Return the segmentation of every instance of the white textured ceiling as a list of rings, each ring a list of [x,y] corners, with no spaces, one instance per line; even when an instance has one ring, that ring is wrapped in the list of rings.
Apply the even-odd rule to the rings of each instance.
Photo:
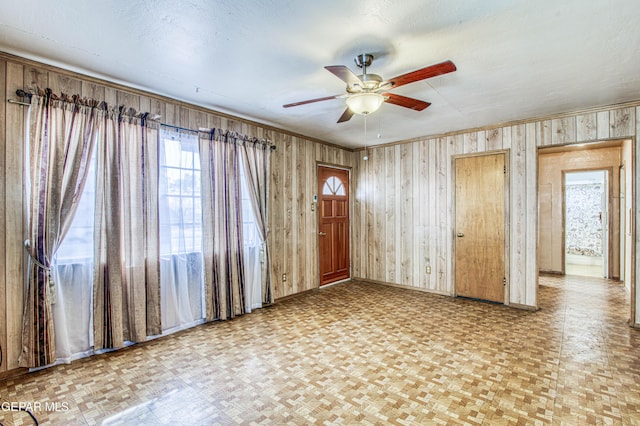
[[[139,1],[33,0],[5,0],[0,3],[0,50],[167,96],[348,147],[376,144],[640,99],[640,0],[329,0],[318,1],[288,0],[143,0]],[[433,103],[420,113],[386,103],[367,119],[369,139],[364,138],[363,116],[355,116],[348,123],[336,124],[345,107],[343,98],[286,109],[282,104],[343,93],[346,85],[322,67],[326,65],[346,65],[357,72],[353,59],[357,54],[372,52],[376,57],[370,71],[388,78],[449,59],[456,64],[458,71],[397,88],[394,92]]]

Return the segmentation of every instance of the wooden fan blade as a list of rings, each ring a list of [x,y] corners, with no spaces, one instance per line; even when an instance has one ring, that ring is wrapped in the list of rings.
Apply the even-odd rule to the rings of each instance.
[[[350,120],[354,114],[349,108],[346,108],[346,109],[337,122],[338,123],[340,123],[345,122]]]
[[[422,80],[444,74],[452,72],[457,70],[456,66],[449,60],[411,72],[395,77],[381,84],[391,83],[394,88],[410,83]]]
[[[325,70],[326,69],[348,84],[349,85],[353,85],[358,84],[363,88],[364,84],[360,78],[348,68],[342,65],[337,65],[335,66],[325,66]]]
[[[284,108],[286,108],[298,106],[307,104],[312,103],[329,100],[333,99],[342,98],[346,96],[345,94],[339,94],[341,95],[337,95],[319,98],[308,100],[292,103],[283,105]]]
[[[385,102],[400,106],[414,110],[421,111],[425,109],[431,105],[430,103],[416,99],[403,96],[391,93],[383,93],[382,95],[386,98]]]

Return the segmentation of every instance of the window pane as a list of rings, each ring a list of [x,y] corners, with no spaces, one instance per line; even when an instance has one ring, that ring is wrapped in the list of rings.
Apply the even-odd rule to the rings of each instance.
[[[180,167],[181,150],[180,147],[181,146],[180,141],[176,140],[168,139],[164,139],[164,159],[165,161],[163,165],[170,167]]]
[[[181,181],[182,195],[192,195],[194,192],[194,171],[190,169],[181,169]]]
[[[160,239],[163,254],[182,254],[196,252],[201,252],[201,233],[200,168],[197,135],[185,132],[163,131],[163,135],[165,142],[164,147],[170,147],[171,151],[162,152],[160,166],[162,179],[160,183],[160,192],[168,195],[160,198],[160,209],[162,213],[160,217],[160,227],[162,231]],[[166,143],[168,139],[172,143]]]
[[[338,177],[333,176],[328,178],[323,186],[323,190],[322,191],[323,195],[333,195],[346,196],[346,192],[344,186],[342,182]]]
[[[181,192],[181,170],[174,168],[165,168],[166,184],[166,194],[179,195]]]

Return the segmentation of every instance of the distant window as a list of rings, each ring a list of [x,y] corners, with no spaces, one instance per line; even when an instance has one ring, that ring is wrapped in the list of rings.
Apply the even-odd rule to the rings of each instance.
[[[161,254],[177,254],[197,252],[201,252],[202,238],[200,175],[200,160],[197,134],[163,129],[161,133],[160,158],[160,214]]]
[[[322,194],[325,195],[329,195],[346,196],[345,188],[342,182],[338,177],[332,176],[327,179],[323,187]]]

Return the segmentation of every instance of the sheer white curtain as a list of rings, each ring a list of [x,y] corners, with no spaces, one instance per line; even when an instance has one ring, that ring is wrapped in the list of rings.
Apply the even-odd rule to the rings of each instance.
[[[243,164],[241,161],[241,203],[243,227],[244,263],[245,277],[245,312],[249,313],[254,309],[262,308],[262,268],[261,266],[264,261],[264,254],[262,251],[262,240],[259,233],[247,186],[247,175]]]
[[[91,353],[93,344],[93,238],[95,199],[95,152],[90,161],[90,166],[85,186],[74,219],[66,236],[59,248],[53,261],[52,270],[54,280],[56,284],[57,302],[52,306],[53,312],[56,342],[56,355],[58,363],[68,363]]]
[[[200,162],[197,133],[161,126],[160,143],[160,170],[159,203],[161,270],[160,274],[162,325],[164,333],[188,327],[204,321],[203,300],[202,224],[200,185]]]

